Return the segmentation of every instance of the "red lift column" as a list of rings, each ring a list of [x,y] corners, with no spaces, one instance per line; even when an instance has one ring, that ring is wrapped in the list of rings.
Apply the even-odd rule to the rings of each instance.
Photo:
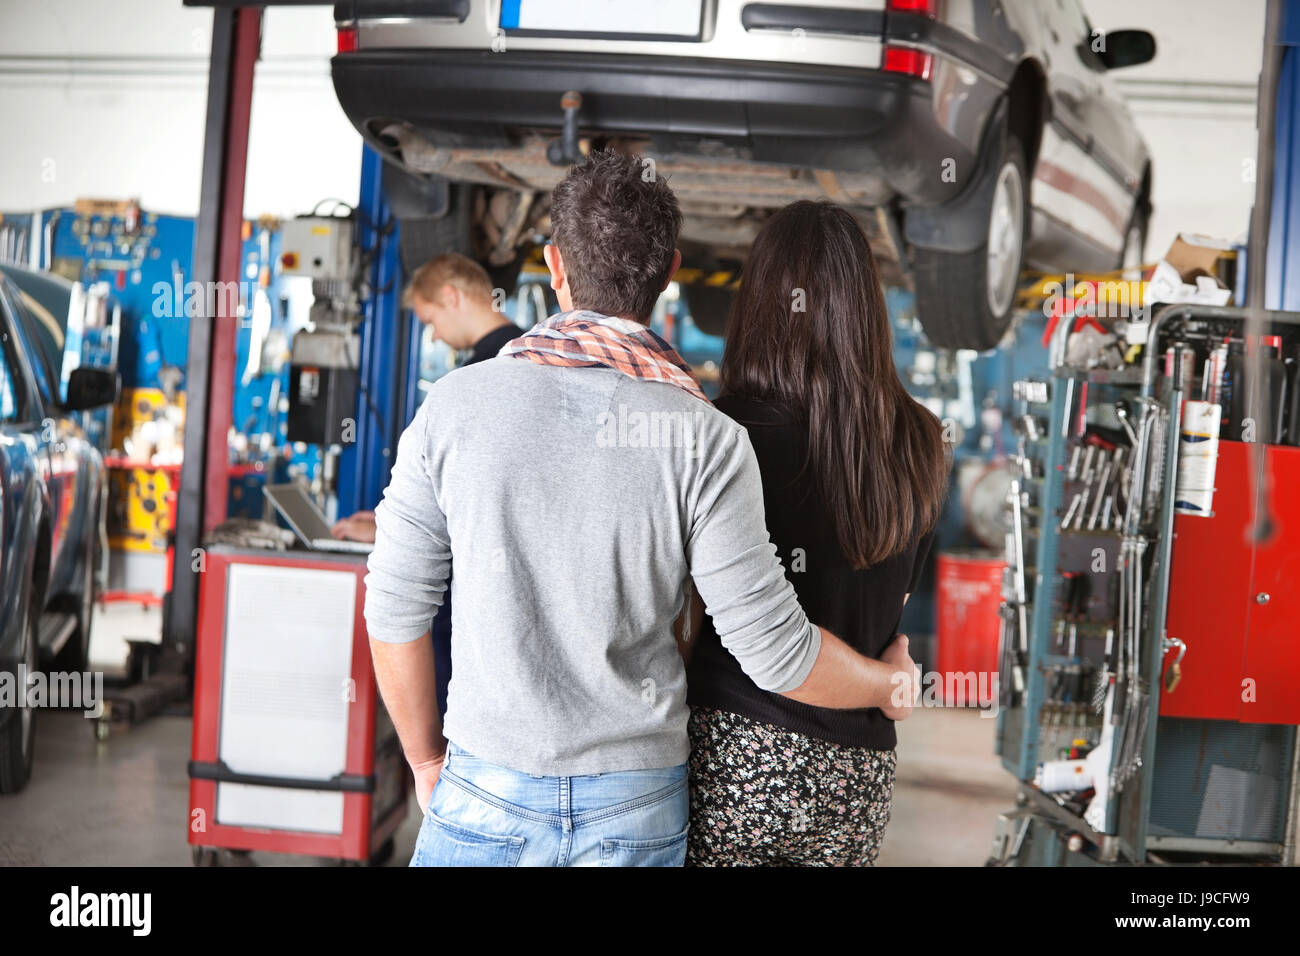
[[[205,535],[225,519],[228,475],[228,434],[232,413],[238,318],[225,312],[238,307],[238,296],[214,294],[218,284],[239,283],[244,193],[254,71],[260,48],[261,9],[257,7],[221,8],[214,9],[200,209],[196,225],[193,279],[208,293],[203,313],[190,321],[186,390],[187,396],[183,465],[178,500],[173,587],[164,625],[165,649],[187,662],[193,657],[200,573],[193,559]]]

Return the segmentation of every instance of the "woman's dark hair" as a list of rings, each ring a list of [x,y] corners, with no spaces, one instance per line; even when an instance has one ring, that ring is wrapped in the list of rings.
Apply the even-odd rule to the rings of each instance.
[[[723,393],[793,406],[807,414],[809,429],[808,466],[835,525],[842,549],[854,568],[863,569],[901,552],[936,523],[947,484],[948,454],[937,418],[905,392],[894,365],[890,323],[872,252],[862,228],[847,211],[828,202],[796,201],[768,218],[754,241],[729,317],[721,375]]]

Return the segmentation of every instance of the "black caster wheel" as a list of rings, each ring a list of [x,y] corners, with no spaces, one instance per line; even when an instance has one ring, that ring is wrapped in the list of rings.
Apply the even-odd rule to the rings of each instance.
[[[216,867],[220,865],[220,853],[218,849],[212,847],[200,846],[194,846],[192,849],[192,857],[193,865],[197,867]]]
[[[395,848],[393,839],[391,838],[372,850],[370,857],[364,861],[352,859],[337,859],[337,865],[343,867],[382,867],[392,858]]]
[[[369,859],[367,865],[371,867],[381,867],[386,865],[393,857],[395,850],[395,844],[393,838],[389,837],[383,844],[373,850]]]

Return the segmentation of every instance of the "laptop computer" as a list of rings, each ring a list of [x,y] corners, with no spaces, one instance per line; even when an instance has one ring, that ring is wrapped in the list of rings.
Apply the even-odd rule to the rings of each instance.
[[[267,485],[263,489],[265,496],[306,547],[312,550],[366,554],[373,550],[374,544],[367,542],[340,540],[332,537],[329,524],[324,514],[302,486],[295,482]]]

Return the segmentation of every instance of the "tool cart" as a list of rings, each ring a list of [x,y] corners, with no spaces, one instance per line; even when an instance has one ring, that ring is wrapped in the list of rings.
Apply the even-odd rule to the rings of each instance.
[[[1296,862],[1297,730],[1300,716],[1300,603],[1285,556],[1300,553],[1300,313],[1266,312],[1252,327],[1244,309],[1171,304],[1138,326],[1145,347],[1089,368],[1064,361],[1072,323],[1061,322],[1050,344],[1051,380],[1018,383],[1020,445],[1008,498],[1010,521],[1001,619],[997,753],[1020,782],[1017,807],[1000,818],[991,865],[1078,865],[1175,862]],[[1257,382],[1261,395],[1245,395],[1245,381]]]

